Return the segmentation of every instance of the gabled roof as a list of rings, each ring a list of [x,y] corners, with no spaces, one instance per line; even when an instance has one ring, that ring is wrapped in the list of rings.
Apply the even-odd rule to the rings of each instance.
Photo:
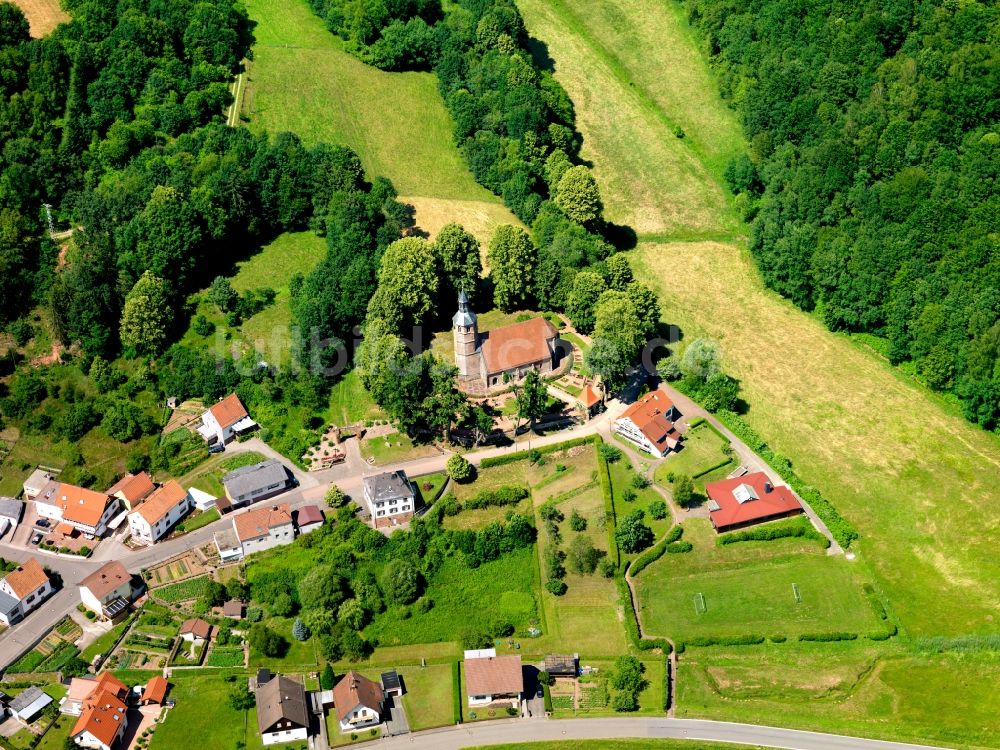
[[[143,503],[133,512],[140,516],[151,526],[164,517],[172,509],[186,499],[188,492],[175,480],[170,480],[159,488]]]
[[[39,710],[52,702],[52,698],[45,693],[37,686],[31,686],[13,698],[8,704],[10,709],[13,713],[22,714],[28,708],[37,702],[40,704],[36,709]]]
[[[323,523],[324,519],[324,514],[316,505],[308,505],[299,508],[296,512],[295,522],[300,527],[316,523]]]
[[[336,684],[333,691],[338,720],[342,721],[354,710],[360,705],[381,714],[384,697],[382,687],[373,681],[356,672],[350,671]]]
[[[619,418],[620,420],[629,419],[643,434],[651,443],[662,451],[665,447],[674,448],[677,444],[679,435],[673,423],[666,415],[672,413],[674,405],[671,399],[661,390],[655,390],[648,393],[626,409]]]
[[[86,701],[83,711],[77,721],[70,734],[73,739],[87,731],[104,745],[110,747],[114,742],[122,728],[126,723],[126,704],[111,692],[103,689],[97,691]]]
[[[61,509],[64,520],[73,522],[92,527],[97,526],[111,498],[106,494],[73,485],[53,481],[47,484],[36,498],[35,502],[52,505]]]
[[[543,316],[529,320],[492,330],[485,334],[482,349],[488,376],[549,359],[552,355],[548,342],[558,336],[556,329]]]
[[[395,499],[412,499],[416,496],[414,490],[403,470],[398,470],[393,472],[384,472],[363,478],[363,485],[373,501],[378,502]]]
[[[269,459],[257,464],[241,467],[223,476],[222,482],[232,497],[236,498],[250,493],[254,490],[269,487],[276,484],[287,483],[289,474],[287,469],[278,459]]]
[[[144,471],[137,474],[127,474],[110,488],[106,491],[108,495],[115,495],[119,493],[122,498],[131,505],[140,501],[154,492],[155,486],[149,474]]]
[[[125,699],[129,692],[128,687],[109,672],[103,672],[97,677],[72,678],[67,695],[68,700],[80,703],[84,703],[101,691],[105,691],[123,700]]]
[[[15,596],[22,600],[48,582],[48,576],[35,558],[30,558],[5,576],[4,580],[13,592]]]
[[[293,523],[287,503],[282,505],[256,509],[235,516],[233,520],[236,534],[240,542],[256,539],[268,534],[270,529]]]
[[[209,410],[222,429],[228,427],[248,416],[248,412],[236,394],[232,393],[220,401],[209,408]]]
[[[168,683],[166,679],[160,675],[156,675],[149,680],[141,695],[141,700],[155,703],[162,704],[168,688]]]
[[[518,693],[523,691],[523,679],[520,655],[506,655],[481,658],[466,659],[464,663],[467,691],[470,696]]]
[[[110,561],[96,571],[85,578],[79,584],[81,588],[87,588],[99,601],[131,580],[131,576],[120,561]]]
[[[179,631],[179,635],[191,634],[200,639],[208,639],[211,632],[211,625],[201,619],[193,618],[183,622]]]
[[[243,602],[236,599],[232,599],[225,602],[223,606],[223,616],[231,618],[241,618],[243,613]]]
[[[19,521],[24,508],[24,503],[14,498],[4,496],[0,498],[0,517],[14,519],[15,522]]]
[[[308,705],[304,685],[286,676],[276,676],[257,688],[255,696],[257,709],[259,731],[263,734],[267,732],[280,720],[289,721],[300,727],[309,727]]]
[[[743,476],[707,484],[705,488],[709,500],[710,518],[717,530],[783,515],[803,509],[801,505],[787,486],[773,486],[764,472],[755,472]]]

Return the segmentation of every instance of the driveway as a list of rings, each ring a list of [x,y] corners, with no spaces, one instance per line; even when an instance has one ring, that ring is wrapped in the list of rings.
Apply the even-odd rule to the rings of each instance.
[[[658,718],[617,718],[523,721],[519,720],[482,722],[385,739],[378,746],[390,750],[404,747],[413,750],[458,750],[471,746],[560,740],[583,740],[629,738],[665,738],[737,743],[795,750],[925,750],[932,746],[900,743],[762,726],[698,720]]]

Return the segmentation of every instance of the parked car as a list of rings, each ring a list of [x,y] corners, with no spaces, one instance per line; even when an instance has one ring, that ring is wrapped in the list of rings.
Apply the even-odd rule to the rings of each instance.
[[[30,541],[32,545],[38,545],[42,539],[42,535],[37,533],[32,536]]]
[[[47,519],[42,518],[36,521],[36,526],[43,528],[50,528],[51,522]]]
[[[208,446],[208,452],[211,454],[217,453],[221,453],[225,451],[225,445],[221,443],[214,443]]]

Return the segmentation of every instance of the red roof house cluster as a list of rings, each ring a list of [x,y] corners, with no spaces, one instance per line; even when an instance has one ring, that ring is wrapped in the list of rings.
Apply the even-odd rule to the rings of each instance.
[[[671,450],[676,449],[680,442],[680,435],[673,422],[679,415],[671,399],[661,390],[654,390],[644,396],[629,407],[615,422],[615,429],[618,434],[636,444],[644,450],[658,457],[664,456]]]

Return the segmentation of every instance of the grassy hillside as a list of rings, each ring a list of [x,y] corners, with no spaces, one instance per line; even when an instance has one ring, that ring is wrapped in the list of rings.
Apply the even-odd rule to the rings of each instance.
[[[369,176],[387,175],[402,195],[482,201],[500,205],[499,200],[475,182],[453,142],[451,120],[438,93],[435,77],[429,73],[386,73],[366,65],[343,50],[340,40],[328,31],[321,20],[313,14],[305,0],[251,0],[245,4],[256,23],[254,54],[249,73],[249,87],[244,103],[244,114],[250,117],[251,127],[294,131],[308,144],[324,141],[349,146],[358,153]]]
[[[781,452],[789,456],[803,478],[816,483],[861,532],[860,557],[876,572],[905,628],[914,634],[989,631],[1000,599],[1000,564],[990,548],[988,530],[1000,522],[1000,490],[992,480],[1000,469],[998,440],[969,426],[926,391],[909,383],[885,364],[765,290],[742,245],[717,242],[643,243],[634,255],[642,277],[660,290],[666,320],[678,324],[688,339],[704,334],[721,341],[727,368],[742,381],[751,409],[748,420]],[[627,58],[608,64],[609,23],[584,23],[561,2],[523,0],[519,3],[532,34],[546,42],[558,76],[577,106],[588,157],[594,161],[612,219],[635,221],[640,233],[669,228],[679,235],[736,227],[708,151],[686,145],[712,142],[713,133],[732,132],[734,116],[714,94],[668,95],[643,84],[655,70],[678,80],[702,75],[706,67],[692,36],[674,10],[655,11],[642,2],[615,3],[616,9],[589,13],[588,19],[617,11],[635,26],[649,25],[649,32],[635,36]],[[685,140],[673,138],[670,122],[689,122]],[[586,4],[608,8],[613,4],[594,0]]]

